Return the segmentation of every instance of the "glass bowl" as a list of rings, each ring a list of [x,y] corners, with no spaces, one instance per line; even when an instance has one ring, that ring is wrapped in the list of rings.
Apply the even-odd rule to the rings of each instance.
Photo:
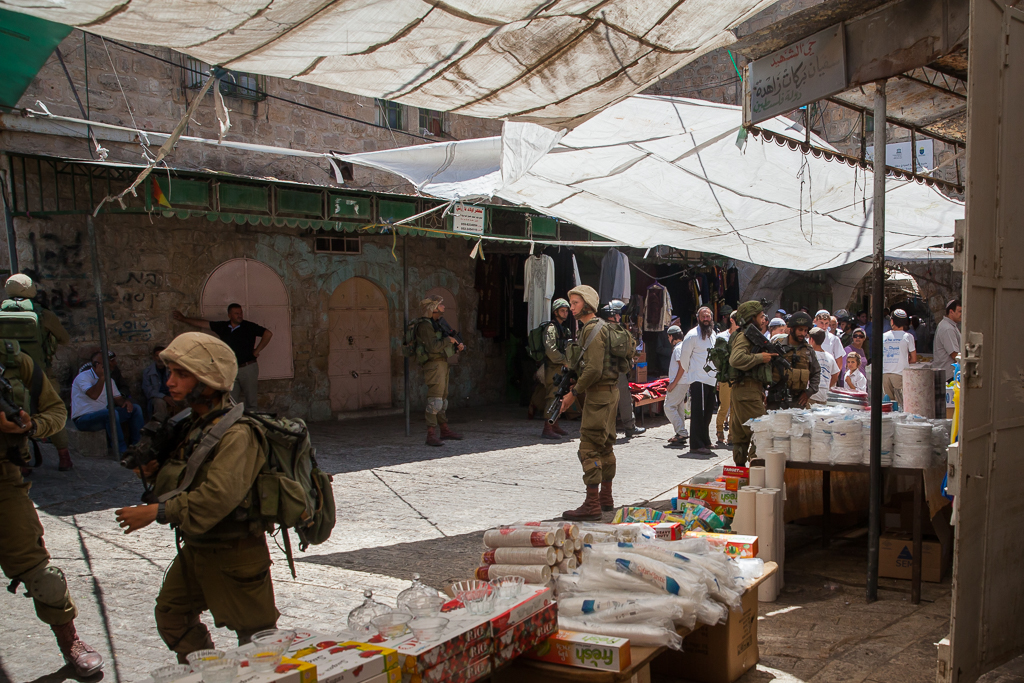
[[[416,638],[421,641],[430,641],[437,640],[444,631],[449,621],[447,618],[426,616],[428,617],[416,617],[412,619],[409,625]]]
[[[225,652],[218,649],[205,649],[192,652],[186,658],[193,672],[200,672],[208,665],[225,657]]]
[[[249,665],[255,672],[269,672],[274,670],[281,661],[282,657],[294,640],[296,635],[295,631],[290,630],[271,629],[258,632],[252,636],[251,641],[253,648],[247,655]]]
[[[203,683],[233,683],[237,676],[240,663],[238,659],[227,657],[210,661],[202,667],[202,679]]]
[[[490,614],[493,609],[495,600],[497,593],[488,583],[484,583],[484,587],[464,592],[461,599],[468,613],[472,615],[480,616]]]
[[[475,580],[458,581],[450,586],[456,598],[464,602],[463,597],[464,594],[485,590],[490,591],[490,585],[487,581]]]
[[[406,601],[406,607],[411,614],[415,617],[435,617],[440,615],[440,611],[446,600],[439,596],[418,595],[411,598]]]
[[[523,586],[525,582],[523,577],[515,576],[506,576],[496,578],[491,580],[490,584],[497,593],[499,599],[503,600],[516,599],[520,594]]]
[[[191,674],[191,667],[186,664],[174,664],[161,667],[152,671],[150,675],[154,683],[172,683],[181,679]]]
[[[386,639],[393,639],[402,636],[408,632],[408,624],[413,618],[411,614],[403,612],[392,612],[374,618],[371,623],[377,630],[380,636]]]

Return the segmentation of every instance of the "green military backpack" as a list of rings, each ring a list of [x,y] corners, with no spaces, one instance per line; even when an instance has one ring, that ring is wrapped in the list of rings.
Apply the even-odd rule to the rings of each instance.
[[[632,362],[636,355],[636,340],[626,327],[618,323],[606,323],[609,330],[609,338],[608,345],[610,354],[614,358],[626,361],[627,365],[626,370],[619,370],[623,372],[629,370],[628,365]]]
[[[25,299],[8,299],[0,303],[0,339],[9,339],[18,341],[22,352],[31,357],[36,364],[42,368],[49,367],[57,346],[54,336],[43,329],[38,315],[31,300]]]
[[[416,339],[416,329],[421,322],[426,321],[431,321],[431,318],[421,317],[410,321],[406,327],[402,348],[403,356],[413,358],[421,365],[425,364],[429,358],[421,342]]]
[[[527,354],[535,361],[543,361],[546,357],[544,339],[547,329],[554,323],[551,321],[546,321],[531,331],[528,336],[527,345]]]
[[[730,352],[729,340],[722,337],[718,336],[713,346],[707,351],[707,363],[703,369],[708,372],[716,372],[716,381],[722,383],[729,383],[729,378],[730,366],[729,362]]]
[[[15,339],[1,338],[0,343],[0,374],[6,385],[3,389],[3,398],[15,407],[23,410],[31,415],[38,414],[38,403],[43,385],[43,375],[42,366],[34,362],[31,378],[22,377],[20,353],[22,353],[19,341]],[[34,453],[34,466],[41,465],[42,457],[37,440],[31,439]],[[22,466],[29,466],[30,462],[26,460],[15,460],[15,464]],[[17,458],[24,458],[26,453],[18,453]]]

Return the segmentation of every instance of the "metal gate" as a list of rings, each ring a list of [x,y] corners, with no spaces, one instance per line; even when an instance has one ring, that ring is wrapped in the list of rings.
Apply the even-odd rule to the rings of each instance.
[[[1024,363],[1017,355],[1024,326],[1024,193],[1019,189],[1024,167],[1024,12],[1001,0],[971,0],[969,56],[967,226],[964,264],[963,409],[959,462],[956,467],[958,524],[956,530],[949,678],[956,683],[970,683],[989,670],[1024,652],[1024,547],[1019,534],[1024,525],[1024,497],[1020,492],[1024,469],[1020,446],[1024,441]]]
[[[340,284],[331,295],[329,303],[329,335],[330,345],[328,370],[332,411],[342,412],[375,407],[391,407],[390,339],[387,300],[382,290],[365,278],[353,277]]]

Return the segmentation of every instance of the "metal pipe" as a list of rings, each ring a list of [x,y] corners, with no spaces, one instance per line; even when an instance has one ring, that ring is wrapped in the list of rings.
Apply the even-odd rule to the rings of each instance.
[[[3,210],[9,255],[10,273],[12,275],[20,272],[17,254],[17,241],[14,224],[12,210],[8,199],[7,188],[0,188],[0,196],[3,202]]]
[[[873,265],[871,354],[872,358],[870,460],[869,522],[868,533],[868,560],[866,590],[867,602],[877,600],[880,537],[881,525],[881,462],[883,377],[882,368],[882,346],[885,250],[885,190],[886,168],[886,104],[885,79],[875,83],[874,113],[873,202]]]
[[[98,323],[100,347],[104,372],[105,390],[107,399],[109,436],[108,445],[111,455],[116,460],[119,456],[119,443],[117,437],[118,420],[114,398],[106,332],[104,307],[96,235],[93,216],[89,214],[86,219],[88,237],[91,253],[94,292],[96,299],[96,311]],[[137,406],[133,409],[142,409]]]
[[[410,387],[410,360],[407,356],[403,358],[404,362],[404,398],[405,432],[407,437],[411,435],[411,404],[409,391]],[[403,235],[403,296],[404,320],[403,331],[408,329],[409,319],[408,264],[407,235]]]

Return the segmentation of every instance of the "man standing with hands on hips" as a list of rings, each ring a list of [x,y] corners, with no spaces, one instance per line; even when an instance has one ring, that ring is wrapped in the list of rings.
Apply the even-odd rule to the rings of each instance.
[[[244,402],[248,410],[256,410],[258,405],[258,396],[257,392],[259,372],[257,359],[272,339],[272,332],[253,322],[244,320],[242,306],[235,302],[228,306],[228,321],[208,321],[204,319],[187,317],[177,310],[172,313],[174,319],[197,328],[210,330],[229,346],[235,354],[238,366],[237,376],[230,394],[234,400]],[[255,339],[260,338],[258,346]]]

